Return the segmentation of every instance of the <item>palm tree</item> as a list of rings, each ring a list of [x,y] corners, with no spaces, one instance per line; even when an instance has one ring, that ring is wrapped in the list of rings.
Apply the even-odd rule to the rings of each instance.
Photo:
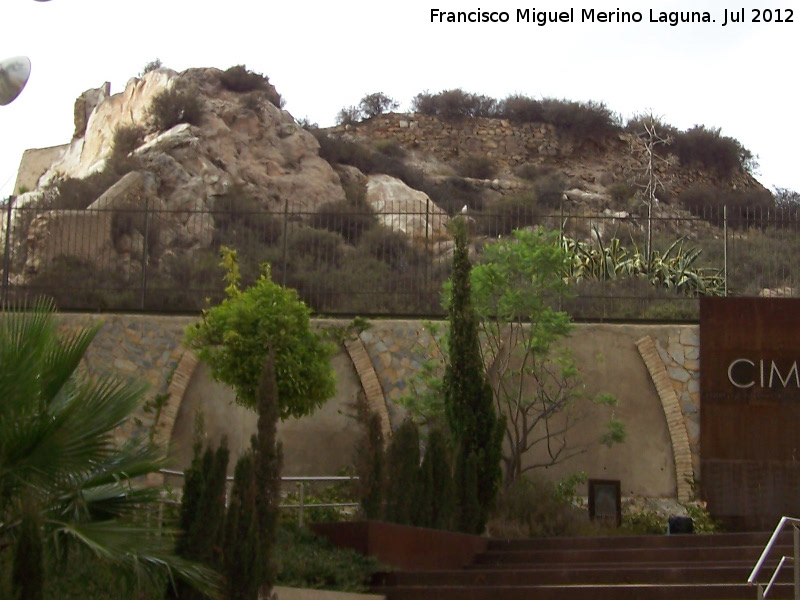
[[[115,433],[131,416],[143,398],[143,385],[113,377],[90,378],[77,367],[98,330],[98,326],[69,333],[58,333],[52,303],[39,300],[32,311],[5,310],[0,315],[0,557],[7,552],[14,553],[12,582],[18,598],[41,598],[41,578],[30,575],[43,572],[42,562],[64,556],[67,552],[86,551],[126,571],[150,577],[167,572],[171,580],[178,577],[214,596],[218,594],[219,584],[215,573],[174,555],[174,531],[148,528],[146,519],[160,499],[160,489],[139,484],[142,477],[162,467],[161,453],[146,442],[134,439],[120,444],[115,441]]]

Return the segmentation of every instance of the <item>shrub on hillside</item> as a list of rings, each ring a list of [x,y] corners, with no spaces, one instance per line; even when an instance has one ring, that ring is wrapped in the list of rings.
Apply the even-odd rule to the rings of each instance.
[[[498,104],[497,115],[516,124],[536,122],[544,122],[545,116],[543,102],[523,95],[515,94],[507,97]]]
[[[133,124],[128,125],[120,125],[114,131],[112,142],[112,157],[126,157],[143,143],[145,133],[144,129],[140,126]]]
[[[152,71],[159,69],[163,67],[162,61],[157,57],[156,59],[145,64],[140,74],[140,77]]]
[[[479,211],[485,206],[481,188],[474,183],[460,177],[450,177],[435,183],[431,183],[422,189],[438,207],[444,210],[451,216],[458,214],[466,204],[470,211]]]
[[[699,125],[684,132],[676,134],[671,148],[684,167],[706,169],[711,170],[721,177],[729,177],[739,168],[743,169],[753,158],[752,154],[733,138],[721,135],[720,129],[712,129]]]
[[[355,205],[345,201],[330,202],[323,204],[311,218],[311,225],[318,229],[325,229],[340,234],[349,244],[356,244],[363,233],[370,229],[376,222],[374,214],[371,209],[366,203]]]
[[[244,65],[237,65],[229,68],[220,74],[220,81],[223,87],[228,90],[239,93],[256,92],[264,92],[267,98],[271,103],[279,108],[283,107],[283,100],[281,96],[269,82],[269,78],[263,74],[248,70]]]
[[[490,97],[466,92],[461,89],[452,89],[433,94],[423,92],[417,95],[412,102],[412,109],[416,112],[429,116],[437,116],[447,120],[455,120],[474,117],[493,117],[496,101]]]
[[[559,174],[553,174],[537,179],[533,186],[536,196],[537,201],[540,206],[552,208],[559,208],[562,202],[565,189],[567,184]]]
[[[296,267],[306,263],[322,267],[326,270],[333,266],[341,265],[344,257],[343,246],[344,241],[340,235],[332,231],[301,226],[288,231],[285,243],[289,264],[293,265],[289,270],[299,273],[304,270]]]
[[[684,191],[679,198],[681,203],[694,215],[702,218],[718,226],[722,226],[724,222],[724,210],[727,206],[727,218],[729,226],[740,228],[765,226],[764,219],[770,210],[775,208],[774,198],[768,190],[757,189],[732,190],[711,186],[695,186]]]
[[[591,101],[581,102],[548,98],[542,101],[543,120],[569,135],[577,142],[588,140],[599,140],[617,132],[618,128],[613,114],[604,103]]]
[[[491,158],[481,155],[470,155],[461,159],[457,165],[457,172],[463,177],[478,179],[491,179],[497,174],[497,165]]]
[[[153,98],[147,111],[147,115],[150,126],[156,131],[166,131],[181,123],[186,123],[198,125],[202,115],[202,102],[196,90],[187,89],[181,90],[171,88],[163,91]]]
[[[394,271],[403,272],[421,263],[424,258],[409,240],[407,235],[399,231],[394,231],[382,226],[376,226],[365,233],[361,238],[359,244],[369,255],[388,264]]]
[[[381,115],[388,111],[393,110],[399,107],[399,103],[395,100],[382,92],[378,92],[365,95],[360,101],[358,108],[363,118],[368,119]]]
[[[538,224],[540,220],[540,215],[537,207],[536,196],[533,192],[528,191],[508,195],[495,202],[491,207],[476,217],[479,231],[484,235],[495,237],[503,235],[509,235],[513,230],[531,226]]]
[[[339,125],[353,125],[358,123],[361,119],[361,115],[359,109],[355,106],[350,106],[341,108],[336,117],[336,123]]]
[[[534,181],[538,178],[549,175],[553,172],[551,168],[529,163],[525,163],[514,167],[513,172],[516,176],[529,181]]]

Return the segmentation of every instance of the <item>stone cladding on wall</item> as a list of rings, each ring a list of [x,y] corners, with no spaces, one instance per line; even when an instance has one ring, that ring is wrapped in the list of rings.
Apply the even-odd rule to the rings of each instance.
[[[382,387],[392,428],[397,427],[407,415],[397,401],[405,395],[411,392],[411,386],[415,377],[422,369],[425,360],[441,360],[441,354],[429,327],[422,321],[374,321],[371,327],[360,334],[360,338],[366,349]]]
[[[699,326],[686,326],[669,330],[668,334],[656,340],[656,346],[667,371],[680,404],[686,426],[692,458],[694,474],[699,477],[700,467],[700,378],[699,351]]]
[[[170,394],[160,415],[156,435],[165,447],[185,389],[192,375],[198,360],[182,346],[185,327],[196,321],[196,317],[107,314],[100,315],[62,314],[58,316],[62,327],[74,328],[101,322],[102,326],[85,356],[84,365],[90,374],[99,375],[111,374],[145,381],[149,386],[145,399],[152,400],[159,394]],[[397,427],[405,417],[405,412],[397,402],[400,398],[409,393],[426,360],[442,361],[442,356],[430,324],[423,321],[376,320],[359,337],[383,394],[390,426]],[[699,386],[699,328],[695,326],[665,327],[653,340],[678,400],[688,436],[694,474],[699,474],[700,409]],[[124,435],[145,435],[150,432],[157,416],[154,412],[140,411]]]
[[[85,355],[83,365],[89,374],[99,376],[111,374],[118,377],[135,379],[149,384],[144,401],[153,401],[157,395],[166,393],[174,372],[185,352],[182,342],[185,327],[197,320],[191,317],[116,314],[90,315],[61,313],[58,318],[62,327],[73,329],[101,323],[101,327]],[[148,435],[157,417],[156,412],[140,410],[126,431],[125,435]]]

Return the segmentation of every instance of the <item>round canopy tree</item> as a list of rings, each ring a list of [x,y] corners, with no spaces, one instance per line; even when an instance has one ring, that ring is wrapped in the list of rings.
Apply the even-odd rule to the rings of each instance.
[[[235,251],[224,249],[222,265],[226,268],[226,298],[218,305],[204,311],[202,321],[187,328],[186,342],[210,367],[214,378],[233,387],[239,404],[256,410],[258,382],[267,356],[273,351],[278,393],[280,418],[299,417],[311,413],[335,393],[335,376],[329,361],[335,348],[310,327],[310,310],[299,298],[296,291],[283,287],[272,280],[269,265],[265,264],[261,275],[254,285],[244,290],[239,287],[240,278]]]

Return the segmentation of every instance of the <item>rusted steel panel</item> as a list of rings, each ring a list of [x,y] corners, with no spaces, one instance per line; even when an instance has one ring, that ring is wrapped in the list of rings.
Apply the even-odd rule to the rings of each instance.
[[[701,487],[712,514],[734,528],[771,528],[781,515],[800,516],[800,299],[732,298],[702,298],[700,305],[701,430]]]

